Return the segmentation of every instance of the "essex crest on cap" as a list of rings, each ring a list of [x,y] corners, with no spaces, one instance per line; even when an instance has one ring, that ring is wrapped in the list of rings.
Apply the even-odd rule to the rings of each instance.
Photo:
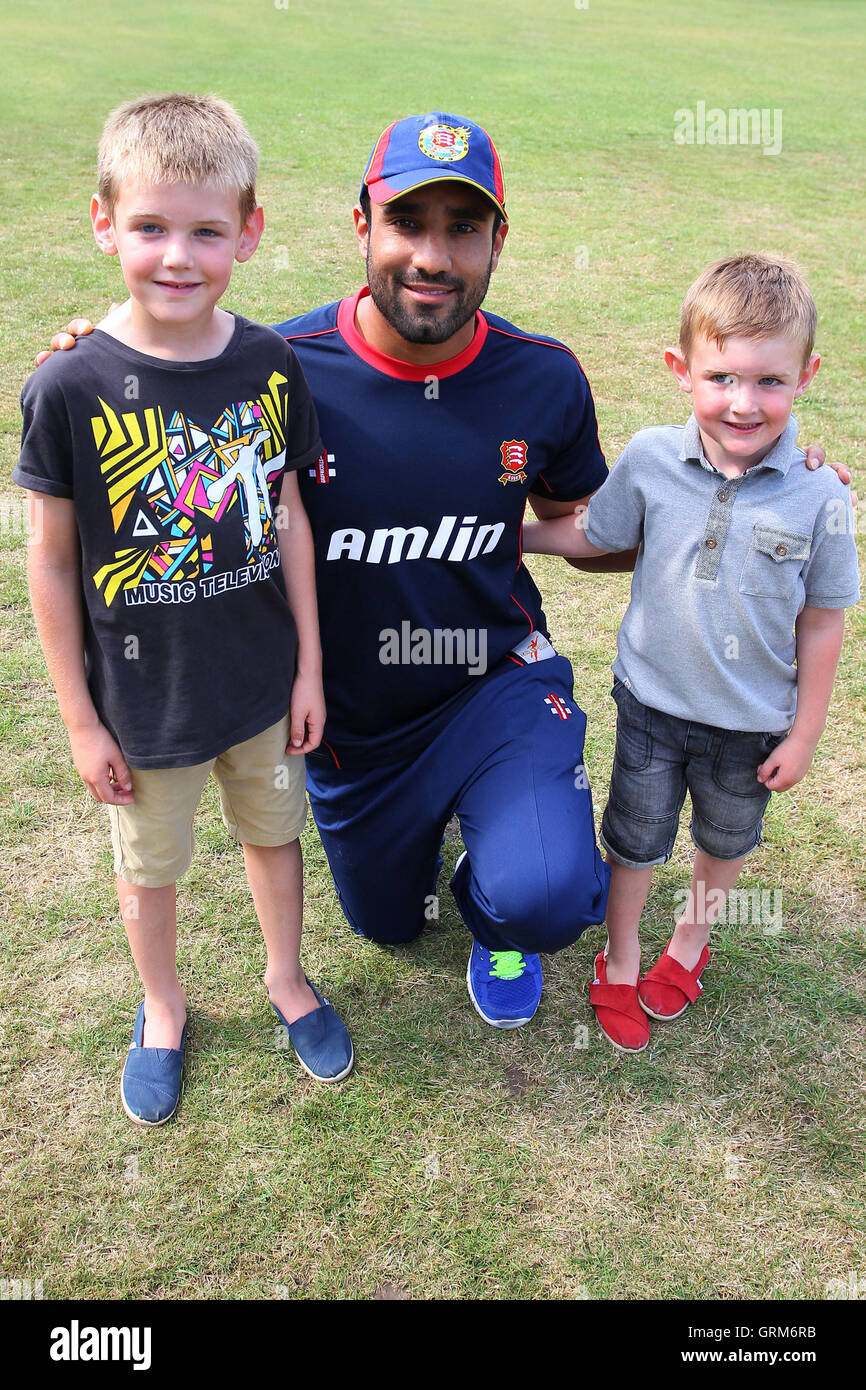
[[[420,133],[418,141],[419,148],[423,154],[432,159],[452,162],[462,159],[468,154],[470,130],[465,126],[453,126],[442,123],[434,123],[424,128]]]
[[[441,111],[429,111],[420,115],[401,118],[393,122],[380,136],[367,163],[361,189],[361,197],[366,191],[372,203],[383,204],[441,179],[449,179],[475,187],[494,204],[502,220],[507,220],[505,205],[505,184],[499,157],[491,138],[482,127],[468,118]]]

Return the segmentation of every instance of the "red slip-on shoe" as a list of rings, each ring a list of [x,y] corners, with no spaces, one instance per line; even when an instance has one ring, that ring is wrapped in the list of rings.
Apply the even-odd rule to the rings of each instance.
[[[595,1011],[597,1021],[603,1033],[617,1050],[628,1053],[642,1052],[647,1045],[650,1037],[650,1026],[638,999],[637,986],[607,983],[606,960],[603,950],[595,958],[595,977],[590,986],[589,992],[590,1002]]]
[[[696,965],[692,970],[688,970],[669,954],[670,941],[658,961],[641,980],[638,987],[638,997],[641,1008],[652,1018],[659,1021],[669,1021],[680,1017],[692,1003],[698,999],[703,989],[699,977],[711,959],[709,949],[705,946]]]

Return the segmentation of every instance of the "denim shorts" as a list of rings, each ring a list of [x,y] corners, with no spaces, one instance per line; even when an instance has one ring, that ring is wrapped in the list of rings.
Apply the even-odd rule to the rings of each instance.
[[[757,768],[786,736],[786,731],[775,733],[729,731],[675,717],[642,704],[617,677],[612,692],[618,709],[616,742],[609,797],[598,839],[614,861],[632,869],[664,864],[671,857],[687,789],[692,800],[691,838],[697,847],[713,858],[731,861],[747,854],[761,842],[762,818],[771,794],[757,779]]]

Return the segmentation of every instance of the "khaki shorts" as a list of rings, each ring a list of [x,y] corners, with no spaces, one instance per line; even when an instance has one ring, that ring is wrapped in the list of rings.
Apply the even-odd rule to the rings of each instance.
[[[212,770],[219,785],[222,816],[229,833],[238,841],[258,846],[281,846],[298,838],[306,820],[305,758],[284,752],[289,738],[289,717],[207,762],[189,767],[149,770],[131,769],[134,800],[129,806],[109,806],[115,873],[128,883],[143,887],[162,887],[173,883],[188,870],[194,849],[193,819],[208,777]]]

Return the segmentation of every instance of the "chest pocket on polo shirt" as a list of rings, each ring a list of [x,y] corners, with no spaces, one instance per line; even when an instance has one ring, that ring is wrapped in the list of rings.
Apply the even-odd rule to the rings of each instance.
[[[789,599],[795,596],[797,581],[803,562],[809,558],[812,537],[755,524],[751,547],[744,564],[739,586],[740,592],[756,596]]]

